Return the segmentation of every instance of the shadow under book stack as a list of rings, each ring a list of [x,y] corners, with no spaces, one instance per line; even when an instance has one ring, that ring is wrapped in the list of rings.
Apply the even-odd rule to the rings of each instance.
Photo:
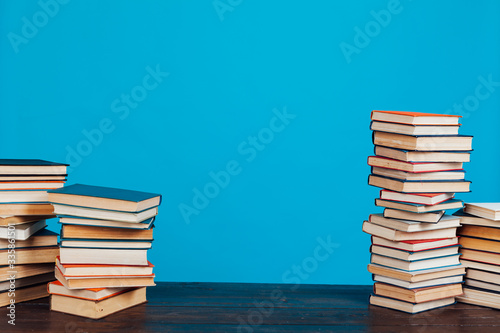
[[[53,262],[59,251],[57,244],[57,234],[46,229],[46,219],[54,218],[52,205],[48,203],[47,190],[63,187],[67,176],[66,171],[67,165],[42,160],[20,159],[0,159],[0,306],[11,306],[10,304],[36,299],[48,296],[46,283],[54,280],[53,269]]]
[[[372,235],[371,262],[368,267],[375,281],[373,294],[370,298],[370,304],[411,313],[416,313],[453,304],[456,296],[463,294],[462,286],[465,269],[459,262],[459,243],[456,233],[460,223],[460,217],[447,215],[446,210],[462,208],[463,202],[453,198],[456,192],[469,192],[470,182],[466,181],[462,163],[470,161],[472,137],[459,135],[459,116],[395,111],[373,111],[371,127],[375,146],[375,156],[368,157],[368,163],[372,168],[368,184],[381,188],[380,197],[375,200],[376,206],[384,208],[383,214],[372,214],[363,225],[363,231]]]
[[[61,224],[60,256],[56,259],[55,275],[58,281],[49,283],[48,288],[51,298],[51,310],[62,312],[94,319],[98,319],[127,308],[146,302],[146,287],[155,285],[154,281],[153,266],[147,259],[147,252],[153,242],[153,223],[161,201],[161,196],[157,194],[103,187],[76,184],[57,190],[49,191],[49,200],[52,204]]]
[[[462,264],[466,267],[466,273],[464,289],[464,294],[456,299],[460,302],[500,309],[500,203],[466,203],[464,209],[454,214],[460,217],[462,226],[459,230],[461,249],[462,254],[461,259]]]

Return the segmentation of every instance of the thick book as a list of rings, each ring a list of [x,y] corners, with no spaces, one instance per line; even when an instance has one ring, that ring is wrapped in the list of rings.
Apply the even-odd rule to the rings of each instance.
[[[461,259],[474,261],[495,265],[500,265],[500,253],[495,253],[476,250],[467,249],[462,247],[461,251],[461,255],[462,253]]]
[[[68,173],[66,171],[68,164],[59,163],[36,159],[0,159],[0,174],[3,175],[65,175]]]
[[[410,282],[380,275],[373,275],[373,281],[380,282],[408,289],[415,289],[452,284],[463,283],[463,275],[459,275],[447,277],[418,282]]]
[[[464,212],[469,214],[488,219],[496,221],[500,221],[500,203],[465,203]]]
[[[130,276],[149,275],[153,274],[153,265],[148,261],[147,265],[118,265],[114,264],[110,265],[100,264],[61,264],[59,256],[56,260],[56,265],[63,275],[67,277],[90,276],[98,277],[99,276]]]
[[[458,239],[457,237],[453,238],[435,239],[430,240],[408,241],[397,242],[374,236],[372,236],[372,244],[411,252],[416,252],[429,250],[441,248],[451,246],[459,245]]]
[[[492,240],[500,241],[500,228],[494,228],[481,226],[469,225],[465,225],[460,228],[459,233],[462,236],[464,236],[480,238]]]
[[[415,221],[429,223],[437,223],[441,220],[445,213],[444,209],[441,211],[422,213],[417,213],[411,212],[395,209],[390,208],[386,208],[384,211],[383,216],[387,218],[401,219],[404,220]],[[460,226],[459,220],[452,216],[452,218],[457,220],[457,227]]]
[[[49,246],[58,246],[58,234],[44,228],[38,231],[25,240],[15,240],[15,248],[19,249],[20,248],[44,247]],[[0,239],[0,250],[8,249],[11,242],[9,239]]]
[[[480,270],[473,268],[468,268],[467,271],[466,278],[468,279],[472,279],[489,283],[500,285],[500,273],[497,273]]]
[[[137,249],[104,249],[82,248],[76,248],[60,247],[60,262],[63,264],[106,264],[113,265],[111,264],[122,265],[148,265],[147,254],[147,250]]]
[[[0,174],[0,181],[66,181],[67,174],[55,175],[27,175],[29,174],[23,175],[10,175]]]
[[[134,306],[146,302],[146,287],[131,290],[100,301],[87,300],[78,298],[58,295],[51,295],[51,310],[84,317],[94,319],[99,319],[120,311]]]
[[[452,228],[456,228],[460,226],[460,219],[453,216],[446,215],[442,217],[440,223],[422,223],[414,221],[397,219],[384,217],[380,214],[371,214],[369,217],[369,222],[375,224],[388,228],[410,233],[413,232],[418,232]],[[431,237],[434,238],[439,238],[437,237]]]
[[[15,294],[15,304],[22,302],[43,298],[49,296],[47,290],[46,283],[42,283],[42,284],[30,286],[24,288],[16,289]],[[10,304],[12,298],[9,296],[10,292],[8,290],[0,293],[0,307],[6,306]]]
[[[459,162],[442,162],[438,163],[426,162],[405,162],[397,160],[384,157],[376,156],[369,156],[368,159],[368,165],[375,167],[385,168],[415,173],[430,172],[438,172],[456,170],[463,170],[463,163]]]
[[[462,180],[453,180],[445,181],[447,180],[435,181],[405,181],[393,178],[384,177],[370,174],[368,183],[373,186],[404,193],[431,193],[454,192],[452,193],[461,192],[470,192],[470,181]]]
[[[475,261],[469,260],[462,258],[460,260],[463,266],[467,268],[469,272],[470,269],[474,269],[495,273],[499,273],[500,275],[500,265],[493,264]]]
[[[29,276],[29,277],[20,278],[16,277],[12,282],[10,279],[6,281],[0,282],[0,292],[6,291],[10,289],[19,289],[25,287],[39,284],[44,283],[44,284],[55,280],[53,272],[49,272],[51,273],[46,273],[38,275]]]
[[[397,230],[389,228],[366,221],[363,224],[363,231],[371,235],[376,236],[390,240],[395,241],[420,240],[438,239],[445,238],[452,238],[456,237],[456,227],[443,229],[429,230],[422,231],[408,232]]]
[[[42,190],[58,189],[64,186],[65,181],[0,181],[0,190],[31,190],[44,189]]]
[[[420,313],[426,311],[435,309],[440,308],[451,305],[456,303],[455,297],[446,298],[432,301],[419,303],[417,304],[380,296],[376,295],[370,295],[370,304],[373,305],[391,309],[407,313],[414,314]]]
[[[459,250],[459,246],[453,246],[416,252],[412,252],[390,248],[376,245],[372,245],[370,249],[371,253],[392,258],[408,261],[413,261],[429,259],[454,255],[458,254]]]
[[[15,265],[15,273],[16,279],[20,279],[36,275],[40,275],[48,273],[53,275],[54,270],[54,266],[53,261],[49,263],[33,264]],[[12,274],[12,269],[9,265],[0,266],[0,281],[7,281],[11,279]]]
[[[64,204],[57,204],[53,203],[54,213],[58,215],[66,215],[85,218],[119,221],[120,222],[138,223],[151,218],[157,215],[158,211],[157,206],[140,212],[135,213],[101,209],[90,208],[66,205]]]
[[[57,267],[55,270],[55,278],[65,287],[69,289],[78,289],[101,288],[130,287],[155,286],[154,279],[155,275],[153,274],[146,276],[119,276],[121,277],[111,276],[96,277],[94,276],[68,277],[63,275]]]
[[[15,249],[15,265],[29,264],[50,263],[54,263],[55,258],[59,255],[59,247],[43,247],[27,248]],[[7,265],[9,262],[9,254],[10,256],[9,249],[0,250],[0,265]]]
[[[448,277],[460,275],[464,275],[466,271],[465,266],[461,265],[450,266],[440,267],[431,269],[414,271],[409,271],[383,266],[376,264],[368,264],[368,271],[373,274],[377,275],[381,275],[392,278],[414,283]]]
[[[422,213],[435,212],[445,210],[458,209],[463,207],[463,203],[461,200],[453,199],[448,200],[438,204],[432,205],[427,205],[396,201],[380,199],[378,198],[374,200],[376,206],[389,208],[401,210],[416,213]],[[456,216],[455,214],[452,215]]]
[[[41,202],[48,202],[48,195],[46,190],[30,190],[26,191],[18,190],[12,190],[8,191],[0,191],[0,203],[18,203]]]
[[[393,268],[408,271],[410,272],[413,271],[425,270],[442,267],[459,265],[460,263],[459,259],[460,255],[451,255],[443,257],[433,258],[413,261],[409,261],[388,257],[375,254],[371,254],[371,263],[379,265]]]
[[[61,247],[87,248],[118,249],[150,249],[152,245],[151,241],[139,241],[135,240],[131,241],[109,240],[85,239],[74,239],[62,238],[60,242]]]
[[[56,216],[51,214],[49,215],[39,215],[17,216],[0,216],[0,226],[16,225],[23,224],[30,222],[34,222],[42,220],[44,220],[57,217]]]
[[[60,281],[54,281],[47,284],[48,294],[57,295],[71,297],[95,301],[100,301],[107,298],[112,297],[124,292],[131,290],[131,288],[127,287],[103,288],[74,289],[69,289],[65,287]]]
[[[396,201],[410,203],[426,205],[434,205],[445,202],[450,199],[454,198],[454,193],[403,193],[386,190],[380,190],[380,199]]]
[[[464,303],[480,306],[492,308],[496,309],[500,309],[500,292],[496,292],[478,288],[467,286],[463,287],[464,295],[457,297],[457,301]]]
[[[23,241],[28,239],[32,235],[38,231],[46,227],[46,221],[44,220],[35,222],[31,222],[15,226],[15,228],[11,228],[6,226],[0,226],[0,238],[5,239],[12,239],[19,240]]]
[[[464,212],[463,209],[459,209],[461,210],[456,211],[453,215],[461,218],[461,224],[464,225],[472,225],[489,227],[496,228],[500,228],[500,222],[475,216]]]
[[[431,113],[414,112],[404,111],[393,111],[373,110],[371,114],[371,120],[376,121],[391,122],[395,123],[415,125],[450,125],[455,126],[459,125],[459,119],[462,116],[456,115],[439,114]]]
[[[444,152],[434,151],[427,152],[419,151],[405,150],[399,149],[380,146],[375,146],[375,155],[403,161],[406,162],[460,162],[464,163],[466,162],[470,162],[470,152],[452,152],[448,151]]]
[[[125,212],[140,212],[160,205],[161,199],[161,195],[151,193],[129,190],[106,187],[94,186],[79,184],[74,184],[57,190],[49,191],[49,201],[53,203],[75,206],[78,206],[108,210],[113,210]]]
[[[87,218],[82,218],[62,215],[59,219],[59,223],[66,224],[88,226],[108,227],[115,228],[142,229],[148,229],[152,228],[154,223],[155,217],[150,218],[144,221],[137,223],[122,222],[107,220],[103,220]]]
[[[84,239],[118,240],[136,240],[153,241],[153,229],[141,230],[118,228],[91,226],[67,225],[63,225],[61,231],[61,238]]]
[[[472,136],[459,135],[455,136],[414,136],[390,133],[382,132],[373,132],[373,143],[378,146],[382,146],[400,149],[420,151],[470,151],[472,148]]]
[[[477,238],[467,237],[462,236],[460,239],[460,245],[464,248],[469,249],[489,252],[500,253],[500,241],[496,240],[490,240]]]
[[[21,216],[34,215],[38,216],[43,215],[49,215],[53,214],[53,206],[48,203],[22,203],[16,202],[18,203],[0,203],[0,216],[6,216],[19,215]]]
[[[450,171],[428,172],[417,172],[417,173],[379,167],[372,167],[371,172],[373,174],[385,177],[403,180],[414,181],[442,180],[463,180],[465,177],[465,171],[462,170],[458,171]]]
[[[447,125],[443,126],[435,125],[411,125],[378,121],[374,121],[371,123],[370,130],[377,131],[393,133],[409,135],[458,135],[460,126],[458,125]]]
[[[496,283],[484,282],[484,281],[467,278],[465,281],[465,285],[469,287],[482,288],[480,289],[488,290],[494,292],[499,292],[500,294],[500,284]]]
[[[463,294],[462,285],[461,283],[448,285],[414,289],[413,290],[378,282],[374,283],[374,292],[376,295],[388,297],[410,302],[413,303],[419,303],[458,296]]]

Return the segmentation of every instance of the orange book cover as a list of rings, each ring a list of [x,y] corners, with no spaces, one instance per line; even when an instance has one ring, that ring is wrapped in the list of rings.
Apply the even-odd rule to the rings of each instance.
[[[463,116],[455,115],[440,114],[426,113],[417,112],[401,111],[391,111],[373,110],[371,116],[373,120],[373,113],[376,112],[394,114],[414,117],[425,116],[430,117],[428,116],[448,117],[456,117],[460,118]]]
[[[446,193],[404,193],[410,195],[414,195],[426,197],[431,197],[429,198],[435,197],[440,195],[444,195]],[[381,190],[381,192],[387,192],[398,193],[398,192],[387,190]]]

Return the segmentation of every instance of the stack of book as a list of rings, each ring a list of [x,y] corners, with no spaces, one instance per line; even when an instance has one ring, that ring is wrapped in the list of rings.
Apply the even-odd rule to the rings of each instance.
[[[66,164],[55,163],[41,160],[15,159],[0,159],[0,306],[36,299],[48,296],[46,285],[48,281],[54,280],[52,269],[55,258],[59,253],[57,234],[46,229],[46,220],[54,217],[52,207],[48,202],[47,190],[63,187],[66,180]]]
[[[376,206],[384,208],[383,214],[372,214],[363,225],[363,231],[372,235],[371,260],[368,270],[374,275],[374,293],[369,300],[371,304],[411,313],[421,312],[455,303],[455,297],[462,294],[462,286],[465,269],[459,262],[459,245],[457,231],[461,218],[446,214],[446,210],[461,208],[464,203],[453,198],[456,192],[468,192],[470,184],[465,178],[463,163],[469,161],[472,137],[458,135],[459,125],[459,116],[393,111],[372,111],[372,125],[375,154],[367,159],[372,169],[368,184],[381,188],[380,197],[375,200]]]
[[[60,256],[56,259],[55,275],[58,281],[49,284],[48,289],[51,296],[51,310],[58,311],[90,318],[98,319],[118,311],[146,302],[146,287],[155,285],[154,281],[153,266],[147,259],[147,252],[151,247],[153,236],[153,223],[161,201],[161,196],[157,194],[103,187],[76,184],[60,189],[49,191],[49,200],[52,204],[62,226],[60,245]]]
[[[467,268],[464,290],[464,295],[457,298],[458,301],[466,303],[500,309],[500,203],[466,203],[464,209],[454,214],[460,217],[462,226],[459,230],[461,249],[462,254],[461,259],[462,264]]]

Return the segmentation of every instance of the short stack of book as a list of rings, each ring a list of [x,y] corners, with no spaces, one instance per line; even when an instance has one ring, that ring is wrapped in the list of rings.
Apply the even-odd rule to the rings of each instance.
[[[54,280],[53,269],[53,263],[59,252],[57,240],[57,234],[46,229],[46,220],[54,217],[53,208],[48,202],[47,190],[60,188],[64,185],[67,176],[66,171],[67,165],[42,160],[24,159],[0,159],[0,306],[36,299],[48,296],[46,288],[47,282]]]
[[[60,256],[56,259],[55,275],[58,281],[49,284],[48,289],[51,296],[51,310],[58,311],[90,318],[98,319],[118,311],[146,302],[146,287],[155,285],[154,281],[153,266],[147,259],[147,252],[153,242],[153,223],[161,201],[161,196],[157,194],[103,187],[75,184],[57,190],[49,191],[49,200],[52,204],[62,226],[60,245]]]
[[[456,303],[454,298],[463,293],[462,286],[465,269],[459,262],[459,244],[456,231],[460,224],[460,218],[446,214],[446,210],[462,208],[463,202],[454,198],[455,192],[469,192],[470,182],[465,180],[464,162],[469,162],[472,137],[459,135],[459,116],[409,112],[385,111],[373,111],[371,127],[375,146],[375,156],[368,157],[368,163],[372,168],[368,184],[381,188],[380,197],[375,200],[376,206],[384,208],[383,214],[372,214],[363,225],[363,231],[372,235],[371,260],[368,270],[374,275],[374,293],[370,299],[370,304],[411,313],[416,313]]]
[[[466,203],[464,210],[458,211],[455,215],[461,217],[461,224],[463,225],[459,230],[461,249],[462,254],[461,259],[462,264],[466,267],[466,273],[464,289],[464,294],[456,299],[460,302],[500,309],[500,203]]]

